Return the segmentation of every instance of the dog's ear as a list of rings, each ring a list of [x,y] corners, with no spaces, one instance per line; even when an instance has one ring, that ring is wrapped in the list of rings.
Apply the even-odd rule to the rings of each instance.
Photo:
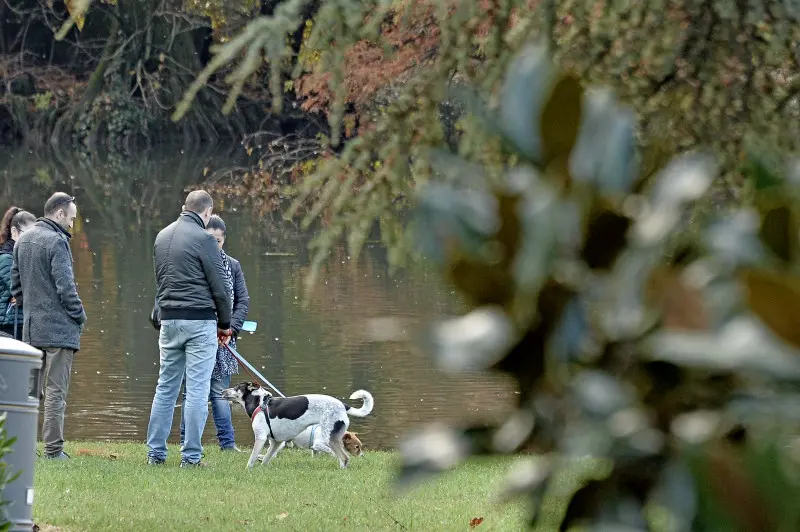
[[[347,441],[351,439],[352,437],[351,433],[350,432],[346,432],[343,437],[343,441]]]

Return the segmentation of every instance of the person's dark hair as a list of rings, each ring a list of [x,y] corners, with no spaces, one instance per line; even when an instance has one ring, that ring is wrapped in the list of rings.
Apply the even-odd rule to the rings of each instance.
[[[199,214],[204,212],[213,206],[213,199],[205,190],[196,190],[189,193],[186,198],[184,206],[186,210]]]
[[[56,213],[59,209],[66,208],[70,203],[74,203],[75,199],[74,197],[62,192],[56,192],[46,201],[44,208],[44,216],[50,216]]]
[[[36,222],[36,217],[28,211],[23,210],[16,206],[12,206],[6,211],[0,224],[0,244],[4,244],[6,242],[11,240],[11,229],[15,228],[19,231],[22,226]]]
[[[0,245],[11,239],[11,222],[15,215],[21,211],[20,207],[12,206],[4,213],[0,227]]]
[[[226,235],[226,226],[224,220],[220,216],[216,215],[212,215],[206,227],[207,230],[220,230],[225,237]]]

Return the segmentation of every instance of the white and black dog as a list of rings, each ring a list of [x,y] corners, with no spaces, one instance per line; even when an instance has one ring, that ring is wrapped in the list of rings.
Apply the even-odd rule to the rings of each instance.
[[[262,460],[262,464],[266,464],[284,447],[285,443],[294,439],[311,425],[318,424],[321,438],[316,438],[311,448],[316,451],[330,453],[338,459],[341,468],[346,468],[350,460],[342,441],[349,426],[349,416],[365,417],[372,411],[374,403],[372,395],[364,390],[358,390],[351,395],[349,399],[363,399],[363,405],[356,409],[331,396],[318,394],[311,394],[280,398],[273,397],[268,391],[251,382],[244,382],[222,391],[221,397],[226,400],[240,404],[251,419],[255,438],[254,446],[247,465],[248,469],[253,467],[265,443],[269,440],[269,447]]]

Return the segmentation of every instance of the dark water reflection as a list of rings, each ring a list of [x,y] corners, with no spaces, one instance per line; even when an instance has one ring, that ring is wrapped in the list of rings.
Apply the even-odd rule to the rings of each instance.
[[[359,387],[372,391],[377,404],[372,416],[352,423],[368,447],[393,447],[405,431],[433,420],[455,422],[478,419],[493,420],[507,408],[511,393],[503,381],[442,375],[415,343],[421,326],[435,317],[458,312],[456,297],[430,270],[420,265],[390,277],[384,250],[378,245],[368,245],[357,264],[350,260],[344,248],[336,250],[321,274],[309,306],[302,306],[302,281],[310,266],[305,246],[310,236],[270,215],[258,219],[227,204],[221,206],[228,228],[227,252],[241,261],[251,296],[249,319],[259,322],[257,333],[241,338],[240,351],[286,394],[325,393],[344,398]],[[158,369],[157,334],[146,320],[154,294],[152,243],[159,229],[177,217],[186,186],[217,170],[237,164],[241,153],[190,154],[167,149],[131,158],[82,158],[76,155],[34,153],[29,150],[0,154],[0,186],[4,210],[11,201],[38,214],[45,198],[54,190],[72,191],[79,199],[79,220],[72,243],[77,282],[90,319],[75,364],[67,411],[66,437],[71,440],[144,440]],[[371,318],[390,317],[401,320],[401,341],[375,342],[370,333]],[[253,437],[245,414],[233,412],[238,444],[250,445]],[[213,441],[213,422],[209,419],[204,443]],[[173,434],[175,438],[180,410],[176,410]]]

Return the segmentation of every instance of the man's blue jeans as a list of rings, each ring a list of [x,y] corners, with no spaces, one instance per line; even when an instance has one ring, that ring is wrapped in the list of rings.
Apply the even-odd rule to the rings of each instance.
[[[211,376],[216,358],[217,344],[217,326],[215,320],[162,320],[159,339],[160,357],[160,368],[158,382],[152,405],[147,435],[148,456],[157,460],[165,460],[167,455],[166,443],[171,429],[176,402],[184,376],[186,380],[186,399],[182,414],[186,421],[186,436],[182,452],[182,461],[196,463],[200,461],[202,450],[201,437],[207,418]]]
[[[220,379],[212,378],[211,381],[209,401],[211,402],[211,407],[218,441],[221,449],[225,450],[235,447],[235,440],[231,414],[231,406],[229,402],[221,398],[221,391],[230,386],[231,376],[229,375]],[[184,417],[182,414],[180,429],[180,441],[183,446],[185,434],[185,422]]]

